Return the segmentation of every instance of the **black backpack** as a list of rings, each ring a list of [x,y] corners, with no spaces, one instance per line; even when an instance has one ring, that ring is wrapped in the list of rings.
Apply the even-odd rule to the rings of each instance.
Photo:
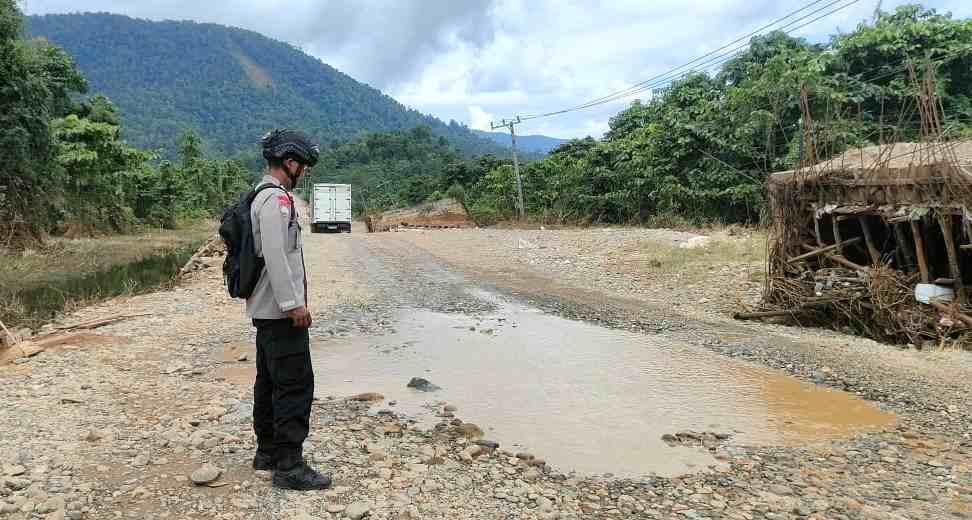
[[[250,212],[252,203],[257,194],[268,188],[276,188],[285,191],[282,187],[272,184],[264,184],[240,196],[239,200],[224,211],[219,229],[219,233],[227,247],[227,255],[223,265],[224,282],[231,297],[246,299],[251,295],[265,266],[265,260],[256,255],[253,233],[253,226]],[[292,220],[294,212],[290,212]]]

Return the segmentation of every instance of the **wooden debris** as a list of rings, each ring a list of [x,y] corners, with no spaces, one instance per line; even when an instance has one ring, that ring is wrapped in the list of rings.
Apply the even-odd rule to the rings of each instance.
[[[915,257],[914,250],[908,246],[908,241],[904,232],[899,223],[892,223],[891,226],[893,229],[897,243],[897,251],[903,255],[906,264],[898,266],[900,270],[906,270],[916,265],[917,262]]]
[[[19,342],[18,338],[15,337],[4,324],[1,320],[0,322],[0,326],[5,334],[7,338],[9,338],[9,346],[16,346]]]
[[[918,221],[911,219],[910,224],[911,228],[920,275],[923,283],[928,283],[930,279],[928,264],[925,253],[924,240],[923,242],[922,233]]]
[[[798,307],[792,309],[782,310],[743,312],[738,312],[733,314],[733,319],[743,320],[760,319],[774,317],[790,316],[801,312],[810,308],[825,306],[835,302],[837,299],[824,299],[805,303]]]
[[[805,245],[805,247],[809,247],[812,249],[810,252],[788,259],[787,262],[792,263],[825,254],[835,250],[839,250],[842,246],[851,244],[861,241],[860,236],[841,243],[830,245],[819,248],[813,248],[810,246]]]
[[[952,216],[939,213],[939,223],[943,234],[948,256],[949,265],[951,278],[954,280],[954,288],[958,297],[958,301],[963,305],[967,301],[965,288],[962,279],[962,275],[959,264],[958,250],[954,240],[952,224]]]
[[[866,244],[872,263],[872,264],[876,265],[881,263],[881,255],[879,250],[875,244],[872,232],[868,223],[866,217],[860,216],[858,220],[865,238]]]
[[[180,279],[187,274],[198,269],[204,265],[200,259],[212,255],[218,247],[222,244],[221,236],[217,235],[208,240],[207,243],[200,247],[194,255],[187,261],[178,274],[176,278]]]
[[[936,309],[948,315],[956,318],[968,326],[972,328],[972,316],[959,312],[956,308],[936,301],[933,301],[929,304]]]
[[[118,322],[139,317],[151,316],[151,313],[140,313],[142,314],[116,315],[110,317],[97,319],[70,325],[56,327],[56,331],[86,330],[90,330]],[[44,336],[39,336],[31,339],[33,340]]]

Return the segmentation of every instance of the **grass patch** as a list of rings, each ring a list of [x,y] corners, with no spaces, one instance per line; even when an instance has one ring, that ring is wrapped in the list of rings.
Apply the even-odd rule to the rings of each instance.
[[[169,282],[199,245],[213,235],[215,226],[212,222],[198,221],[174,231],[146,231],[138,234],[80,239],[54,239],[35,249],[28,248],[19,253],[0,256],[0,319],[9,326],[26,326],[34,328],[52,319],[61,311],[123,294],[133,294],[156,288]]]
[[[714,235],[705,246],[689,249],[680,248],[677,244],[647,244],[642,247],[642,259],[652,273],[668,275],[678,275],[692,279],[701,279],[711,271],[734,266],[761,266],[765,263],[766,237],[765,232],[753,232],[745,236],[733,237]]]

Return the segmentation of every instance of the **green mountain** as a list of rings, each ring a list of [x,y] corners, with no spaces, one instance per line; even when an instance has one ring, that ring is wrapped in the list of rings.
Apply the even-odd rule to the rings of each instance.
[[[543,154],[547,154],[559,146],[569,141],[569,140],[540,135],[517,135],[517,144],[518,150]],[[506,148],[510,147],[511,139],[509,132],[492,132],[477,130],[472,131],[479,136],[495,142]]]
[[[200,133],[211,151],[227,155],[254,154],[255,145],[268,128],[282,126],[304,129],[326,145],[344,142],[364,132],[401,130],[427,124],[435,135],[446,139],[466,156],[504,152],[502,147],[478,136],[456,121],[448,123],[408,108],[378,90],[361,83],[292,46],[244,29],[184,21],[151,21],[110,14],[35,15],[27,19],[27,34],[47,39],[69,51],[90,84],[90,91],[107,95],[122,111],[126,140],[141,147],[164,148],[167,156],[174,154],[176,139],[187,128]]]

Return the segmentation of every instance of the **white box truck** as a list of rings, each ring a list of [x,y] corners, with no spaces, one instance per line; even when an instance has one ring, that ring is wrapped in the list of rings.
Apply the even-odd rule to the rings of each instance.
[[[313,197],[311,231],[315,233],[332,232],[351,232],[352,213],[351,194],[351,186],[347,184],[313,184]]]

